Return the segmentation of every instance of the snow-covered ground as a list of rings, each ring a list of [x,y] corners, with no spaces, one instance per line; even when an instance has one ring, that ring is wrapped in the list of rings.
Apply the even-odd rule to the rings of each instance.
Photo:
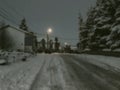
[[[0,66],[0,90],[78,90],[75,85],[70,76],[63,61],[63,60],[59,55],[59,54],[50,55],[44,54],[40,54],[42,55],[38,55],[32,58],[30,58],[25,62],[18,62],[8,65],[4,66]]]
[[[21,61],[23,58],[31,56],[31,54],[22,52],[11,51],[13,52],[4,51],[0,50],[0,63],[1,65],[3,61],[4,62],[8,61],[8,63],[11,63]]]
[[[25,62],[17,62],[9,65],[1,66],[0,67],[0,90],[29,90],[29,88],[35,76],[39,71],[40,68],[43,63],[44,57],[42,54],[40,57],[34,57],[28,58],[30,59]]]
[[[110,56],[102,56],[102,55],[88,55],[88,54],[75,55],[75,56],[79,56],[79,58],[81,58],[91,63],[95,64],[102,67],[110,69],[109,66],[111,66],[114,67],[114,69],[116,69],[117,70],[118,69],[119,70],[120,69],[120,58],[119,57],[112,57],[112,56],[111,57]],[[108,65],[106,66],[106,65]],[[108,67],[107,66],[108,66]]]
[[[38,54],[37,56],[31,57],[28,58],[27,61],[23,62],[21,61],[14,63],[8,65],[0,66],[0,90],[118,90],[120,89],[119,86],[120,80],[117,78],[120,78],[120,76],[118,72],[120,72],[120,58],[111,57],[95,55],[79,54],[81,55],[69,54],[56,54],[58,53],[50,54],[46,54],[42,53],[44,54]]]

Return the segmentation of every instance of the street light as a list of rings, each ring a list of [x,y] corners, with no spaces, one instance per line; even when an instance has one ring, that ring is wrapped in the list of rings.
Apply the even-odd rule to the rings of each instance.
[[[47,34],[51,34],[52,33],[52,29],[50,27],[47,31]]]
[[[47,31],[47,48],[48,50],[48,46],[49,38],[49,34],[53,33],[52,32],[52,29],[50,27]]]

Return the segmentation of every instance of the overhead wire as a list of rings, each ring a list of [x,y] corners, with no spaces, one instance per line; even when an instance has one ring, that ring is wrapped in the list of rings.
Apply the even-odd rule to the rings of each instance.
[[[13,23],[18,26],[19,25],[18,20],[20,17],[21,18],[25,17],[17,11],[14,7],[9,4],[4,0],[2,0],[1,4],[2,2],[2,4],[0,7],[0,13],[2,13],[7,14],[4,16],[7,16],[3,18],[6,19],[7,17],[7,21],[12,22],[13,25]],[[3,4],[4,6],[3,8],[2,6]],[[11,12],[10,13],[10,11],[11,11]],[[2,15],[2,17],[3,17],[3,16]],[[14,18],[14,19],[13,20],[13,18]],[[18,18],[18,17],[19,17],[19,18]]]
[[[1,7],[0,8],[0,14],[1,18],[2,18],[8,21],[9,22],[11,22],[12,24],[19,25],[17,23],[13,18],[12,20],[13,17],[10,13]],[[12,17],[12,18],[11,19],[11,17]]]
[[[16,22],[9,18],[8,17],[5,13],[2,12],[2,14],[0,10],[0,12],[0,15],[1,17],[9,22],[11,22],[13,24],[18,25]]]

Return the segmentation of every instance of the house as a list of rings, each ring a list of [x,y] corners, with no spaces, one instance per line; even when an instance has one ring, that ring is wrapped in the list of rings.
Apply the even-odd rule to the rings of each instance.
[[[36,46],[35,41],[36,36],[30,32],[28,31],[23,30],[9,25],[8,25],[6,26],[5,26],[1,28],[0,29],[0,48],[3,49],[8,50],[23,51],[30,52],[34,51]]]
[[[36,52],[37,50],[37,39],[36,35],[32,32],[28,32],[30,33],[26,33],[25,36],[25,52],[34,52],[32,51]]]

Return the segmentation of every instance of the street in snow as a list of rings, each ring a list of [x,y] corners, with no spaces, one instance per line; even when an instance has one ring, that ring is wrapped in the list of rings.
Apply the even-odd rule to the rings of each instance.
[[[0,90],[119,90],[120,88],[120,62],[119,60],[120,58],[111,57],[96,55],[87,55],[83,54],[79,55],[75,54],[59,54],[55,53],[53,54],[37,54],[39,55],[33,57],[29,57],[27,61],[25,62],[20,61],[15,63],[13,63],[10,65],[0,66]],[[114,63],[113,61],[114,59]]]
[[[120,0],[59,0],[0,0],[0,90],[120,90]]]

